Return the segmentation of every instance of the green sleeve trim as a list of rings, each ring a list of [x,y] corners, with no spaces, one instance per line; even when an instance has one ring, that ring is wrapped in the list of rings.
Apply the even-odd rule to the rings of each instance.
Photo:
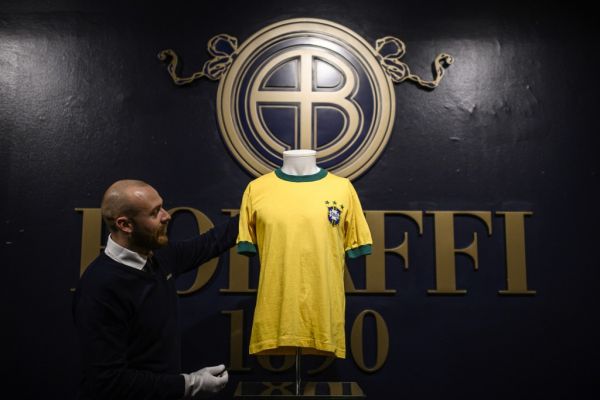
[[[253,256],[257,253],[257,249],[255,245],[250,242],[242,241],[237,244],[237,253],[240,254],[248,256]]]
[[[350,258],[352,259],[357,258],[361,256],[368,255],[372,253],[372,248],[371,244],[366,244],[368,245],[363,245],[356,248],[350,249],[346,251],[346,255]]]

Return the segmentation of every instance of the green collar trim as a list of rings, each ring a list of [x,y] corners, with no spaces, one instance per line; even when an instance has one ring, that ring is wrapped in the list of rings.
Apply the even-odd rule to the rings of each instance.
[[[283,180],[291,182],[311,182],[320,180],[326,177],[328,173],[326,169],[320,169],[320,171],[314,174],[310,175],[297,176],[293,175],[289,175],[285,173],[279,168],[274,171],[277,177]]]

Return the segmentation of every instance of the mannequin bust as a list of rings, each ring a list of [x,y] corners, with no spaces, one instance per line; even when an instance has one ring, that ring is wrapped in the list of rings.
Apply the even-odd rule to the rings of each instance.
[[[288,175],[299,176],[312,175],[318,173],[320,170],[316,163],[316,150],[288,150],[283,152],[283,164],[281,168],[281,171]]]
[[[316,163],[316,150],[309,150],[301,149],[299,150],[288,150],[283,152],[283,163],[281,169],[282,172],[288,175],[299,176],[313,175],[317,173],[321,170]],[[296,368],[296,383],[295,392],[298,396],[300,392],[300,361],[301,349],[298,347],[290,347],[290,349],[294,349],[296,354],[295,366]]]

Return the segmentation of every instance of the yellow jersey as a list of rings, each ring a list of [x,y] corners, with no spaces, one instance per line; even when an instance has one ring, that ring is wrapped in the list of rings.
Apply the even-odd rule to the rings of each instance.
[[[302,176],[287,175],[278,169],[250,182],[245,190],[241,206],[237,250],[240,254],[253,255],[258,253],[260,264],[259,282],[249,350],[250,354],[292,354],[300,346],[304,353],[327,354],[345,358],[345,302],[344,279],[345,255],[354,258],[371,253],[372,239],[356,192],[350,181],[322,170],[314,175]]]

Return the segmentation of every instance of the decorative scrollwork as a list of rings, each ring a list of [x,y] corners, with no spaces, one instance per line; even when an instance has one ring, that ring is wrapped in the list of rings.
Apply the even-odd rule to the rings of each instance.
[[[188,84],[199,78],[205,77],[212,80],[219,80],[228,70],[232,63],[238,47],[238,43],[237,38],[226,34],[220,34],[211,38],[207,45],[208,52],[213,58],[205,62],[201,70],[188,77],[179,77],[176,70],[178,65],[178,55],[171,49],[167,49],[159,52],[158,57],[161,61],[165,61],[169,58],[171,59],[166,69],[176,85],[183,85]]]
[[[445,53],[439,54],[434,61],[434,67],[435,71],[433,81],[428,81],[423,79],[416,75],[411,73],[408,65],[400,60],[405,55],[405,44],[397,38],[391,36],[387,36],[376,40],[375,50],[380,63],[388,75],[394,83],[400,83],[408,79],[424,87],[432,89],[436,88],[439,84],[444,74],[444,68],[446,68],[454,62],[453,57]]]

